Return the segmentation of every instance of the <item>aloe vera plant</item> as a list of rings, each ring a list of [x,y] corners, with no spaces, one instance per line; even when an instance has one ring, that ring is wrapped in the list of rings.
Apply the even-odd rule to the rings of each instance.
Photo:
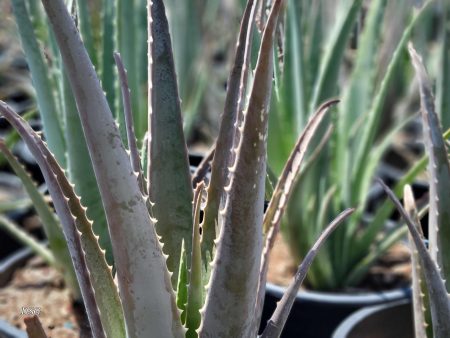
[[[263,211],[266,170],[266,152],[268,113],[273,75],[273,41],[278,18],[284,7],[284,0],[275,0],[265,25],[252,84],[248,81],[250,70],[249,63],[255,10],[259,1],[248,0],[242,20],[234,63],[229,79],[227,98],[212,166],[211,181],[206,189],[201,179],[193,192],[182,126],[180,103],[168,25],[163,0],[149,0],[147,5],[148,35],[148,124],[147,151],[141,160],[135,140],[132,99],[124,66],[119,55],[115,54],[123,96],[125,130],[129,152],[125,147],[118,127],[88,53],[90,44],[83,45],[77,24],[63,0],[42,0],[63,62],[65,74],[73,97],[94,172],[109,231],[116,270],[117,286],[95,234],[95,219],[93,224],[75,191],[59,162],[39,136],[6,103],[0,102],[0,112],[20,134],[36,158],[44,176],[63,230],[94,337],[256,337],[261,316],[268,254],[273,243],[273,236],[263,236],[263,223],[272,234],[277,231],[307,147],[334,100],[323,104],[307,125],[282,173],[267,212]],[[323,241],[354,210],[346,209],[326,228],[300,267],[291,287],[263,333],[263,337],[278,337],[285,323],[295,295]],[[29,321],[36,336],[41,337],[42,333],[35,321]],[[204,220],[199,220],[204,198],[209,206],[204,209]]]
[[[340,95],[343,99],[336,112],[328,118],[335,126],[331,134],[322,127],[314,141],[314,151],[310,152],[287,210],[282,229],[294,257],[299,261],[305,256],[313,240],[340,209],[346,206],[357,206],[357,211],[347,220],[347,226],[338,230],[327,243],[312,267],[307,280],[309,288],[316,290],[337,290],[358,285],[375,261],[405,234],[405,229],[396,227],[386,232],[384,225],[390,214],[382,211],[369,223],[363,222],[363,216],[373,179],[383,154],[405,122],[395,126],[383,137],[377,138],[388,91],[402,66],[402,56],[413,29],[427,12],[427,8],[415,9],[411,6],[403,5],[402,14],[409,19],[385,70],[378,63],[379,51],[383,50],[385,17],[393,2],[378,0],[366,4],[362,1],[356,0],[330,4],[325,2],[289,1],[281,48],[282,61],[276,71],[275,99],[272,106],[274,111],[270,118],[268,155],[270,168],[278,174],[288,151],[297,134],[301,131],[317,103],[334,95]],[[326,14],[328,6],[336,6],[336,20],[331,29]],[[356,36],[356,50],[349,51],[348,46],[355,26],[361,29]],[[364,5],[366,14],[362,25],[359,17]],[[349,58],[351,63],[350,72],[343,65]],[[329,137],[330,142],[322,142]]]
[[[428,249],[425,245],[419,218],[411,188],[406,186],[404,192],[404,208],[400,203],[394,193],[381,182],[388,195],[393,201],[403,217],[410,232],[413,269],[413,286],[415,333],[417,338],[434,337],[441,338],[450,336],[450,319],[449,276],[449,245],[448,241],[449,207],[448,190],[450,186],[450,166],[446,145],[436,110],[430,82],[421,58],[410,44],[409,51],[419,84],[421,103],[421,112],[424,129],[424,140],[429,159],[428,170],[430,181],[430,198],[428,214],[429,220],[428,224],[429,242]]]

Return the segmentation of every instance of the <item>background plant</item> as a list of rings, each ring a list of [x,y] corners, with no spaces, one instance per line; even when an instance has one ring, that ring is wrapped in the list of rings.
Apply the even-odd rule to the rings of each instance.
[[[364,2],[356,0],[333,5],[325,2],[289,2],[283,26],[284,35],[278,47],[281,51],[276,74],[275,99],[272,106],[274,112],[271,116],[269,132],[269,165],[277,174],[288,149],[318,102],[338,94],[343,98],[337,112],[329,118],[334,125],[333,132],[322,129],[314,144],[316,150],[310,153],[309,158],[303,169],[285,218],[285,236],[295,257],[300,260],[305,254],[312,240],[341,208],[350,205],[357,205],[357,212],[349,219],[346,227],[338,230],[327,244],[312,267],[308,279],[309,286],[315,289],[326,290],[338,289],[358,285],[373,263],[400,238],[405,235],[405,230],[395,227],[389,230],[384,229],[385,222],[391,214],[387,212],[380,212],[369,224],[363,224],[362,218],[368,198],[372,180],[385,150],[391,143],[395,134],[407,123],[408,117],[397,123],[386,133],[382,133],[387,112],[392,115],[394,110],[390,92],[394,87],[398,103],[403,96],[410,84],[404,62],[405,47],[415,28],[430,27],[423,23],[433,12],[430,7],[418,9],[404,3],[399,9],[395,3],[384,1],[371,1],[366,8]],[[399,22],[407,22],[399,29],[391,30],[392,21],[387,21],[393,11]],[[331,25],[326,13],[330,6],[337,13],[335,22]],[[400,31],[398,41],[392,41],[391,36]],[[410,181],[414,175],[409,173],[406,180]],[[329,143],[322,141],[329,138]]]
[[[115,122],[113,113],[79,33],[76,19],[62,0],[42,0],[61,57],[67,82],[76,104],[76,112],[84,135],[108,225],[113,250],[118,289],[95,234],[95,219],[93,224],[58,160],[38,135],[5,103],[0,103],[0,111],[20,134],[34,155],[43,173],[62,227],[84,301],[94,337],[140,337],[219,336],[256,336],[262,309],[267,255],[261,256],[269,251],[272,237],[268,237],[263,249],[263,222],[274,232],[279,226],[279,222],[307,147],[332,102],[324,103],[310,121],[295,147],[279,180],[266,216],[263,211],[266,170],[266,150],[268,115],[272,82],[273,52],[272,47],[279,14],[283,8],[283,0],[274,2],[263,33],[253,83],[247,87],[250,53],[256,1],[249,1],[244,12],[233,68],[230,76],[220,135],[216,147],[207,199],[216,209],[205,209],[205,223],[199,224],[204,187],[201,182],[193,192],[182,125],[180,105],[168,25],[163,2],[159,0],[148,1],[148,106],[148,134],[146,149],[141,162],[134,131],[132,98],[124,65],[119,55],[115,54],[122,91],[128,152]],[[320,245],[341,221],[351,213],[351,209],[343,212],[323,233],[308,255],[263,336],[268,337],[279,336],[298,289]],[[218,228],[207,228],[206,219],[212,215]],[[211,257],[213,261],[211,272],[203,271]],[[203,275],[209,281],[206,293]],[[219,192],[211,195],[212,187]],[[248,102],[242,100],[248,92]],[[219,161],[226,166],[216,166]]]

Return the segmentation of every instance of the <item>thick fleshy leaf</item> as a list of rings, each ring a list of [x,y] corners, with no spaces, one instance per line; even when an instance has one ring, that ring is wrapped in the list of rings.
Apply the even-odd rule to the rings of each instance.
[[[173,273],[172,282],[175,288],[179,268],[181,243],[184,239],[188,266],[190,265],[190,257],[192,250],[192,201],[193,193],[186,145],[183,132],[180,103],[168,24],[162,0],[148,0],[148,6],[149,26],[148,30],[149,65],[148,71],[149,85],[149,107],[148,128],[149,132],[148,165],[147,173],[149,197],[153,204],[152,215],[157,219],[156,230],[164,246],[164,253],[168,255],[167,263],[168,269]]]
[[[353,154],[350,140],[351,133],[347,132],[355,126],[355,122],[368,110],[373,99],[376,75],[377,75],[377,51],[380,47],[379,42],[383,26],[382,23],[387,0],[381,0],[372,2],[368,11],[363,30],[357,50],[354,69],[349,80],[349,84],[345,86],[340,113],[341,118],[339,118],[337,123],[336,144],[336,156],[333,156],[335,169],[342,181],[342,190],[343,202],[347,205],[352,205],[359,196],[351,196],[351,187],[354,182],[351,174],[352,170],[348,166],[354,165],[352,158]]]
[[[146,74],[144,60],[147,60],[142,54],[146,49],[146,23],[139,14],[143,15],[145,12],[145,1],[139,0],[115,0],[116,17],[115,24],[117,40],[116,41],[116,47],[121,53],[124,65],[128,72],[128,81],[132,90],[131,95],[131,100],[133,111],[135,115],[135,129],[138,139],[141,141],[146,131],[147,123],[147,112],[145,108],[145,100],[143,100],[142,89],[145,82]],[[122,112],[120,110],[119,117],[120,128],[125,143],[126,135],[124,122]]]
[[[218,234],[218,217],[220,205],[224,194],[224,187],[227,185],[229,178],[228,166],[231,165],[232,149],[235,140],[236,128],[236,124],[238,124],[238,116],[244,100],[242,96],[246,86],[249,69],[249,58],[251,47],[251,43],[253,32],[253,21],[255,13],[255,5],[253,0],[248,0],[241,23],[240,30],[236,47],[234,63],[228,81],[228,87],[224,110],[221,120],[219,134],[216,142],[214,159],[211,166],[211,182],[208,187],[208,199],[205,211],[205,218],[202,224],[203,233],[202,238],[202,249],[204,257],[208,259],[212,259],[213,247],[213,242],[216,238]]]
[[[450,127],[450,114],[448,113],[450,110],[450,95],[447,94],[450,87],[450,25],[447,24],[450,19],[450,4],[447,2],[443,2],[441,6],[445,7],[442,10],[443,15],[442,20],[443,24],[441,25],[443,30],[442,43],[440,43],[440,48],[442,48],[441,55],[441,60],[440,60],[442,69],[440,70],[439,79],[437,86],[438,93],[437,96],[438,101],[437,106],[438,113],[444,130]]]
[[[267,125],[273,74],[273,43],[278,17],[284,6],[284,0],[276,0],[273,4],[263,36],[248,106],[244,114],[244,125],[238,129],[241,134],[239,144],[233,150],[236,154],[236,160],[230,168],[230,184],[225,188],[226,195],[219,219],[220,233],[205,306],[202,311],[203,321],[199,330],[200,336],[231,337],[240,336],[249,337],[256,334],[254,318],[248,314],[254,313],[258,283],[262,248],[262,228],[266,167]],[[228,316],[227,321],[222,320],[225,312]]]
[[[188,338],[194,338],[198,337],[197,330],[200,325],[201,319],[200,310],[202,306],[203,296],[202,269],[201,244],[200,239],[200,230],[199,226],[200,220],[200,214],[202,201],[202,197],[205,187],[203,183],[201,183],[195,188],[194,199],[194,222],[192,238],[192,254],[191,265],[189,273],[188,301],[186,308],[186,325],[187,329],[186,336]]]
[[[35,88],[40,115],[43,121],[44,132],[48,143],[51,150],[55,155],[61,165],[65,168],[65,143],[62,131],[52,86],[49,76],[49,71],[44,61],[44,58],[41,52],[26,5],[25,0],[13,0],[12,2],[14,13],[18,26],[22,44]]]
[[[263,227],[265,233],[267,233],[262,259],[256,309],[256,323],[259,323],[262,313],[267,273],[270,253],[275,241],[276,237],[279,232],[280,225],[283,214],[290,196],[295,185],[294,183],[298,176],[308,146],[324,116],[327,112],[330,106],[339,102],[336,100],[329,101],[322,105],[312,117],[306,127],[304,131],[299,138],[286,164],[278,181],[268,207],[264,216]]]
[[[416,24],[425,15],[427,6],[425,6],[411,19],[404,31],[400,41],[397,45],[386,71],[380,84],[379,90],[374,98],[371,106],[367,113],[363,117],[365,122],[363,126],[362,125],[363,130],[361,139],[358,143],[355,155],[355,160],[356,165],[352,173],[354,177],[353,182],[362,182],[361,178],[365,175],[368,158],[370,152],[369,150],[372,146],[374,142],[376,133],[378,129],[381,117],[382,108],[390,85],[395,76],[396,72],[401,62],[405,47]],[[355,190],[360,187],[351,187]],[[355,191],[355,196],[359,195]]]
[[[450,289],[450,207],[450,166],[447,149],[442,133],[439,120],[435,110],[434,97],[432,93],[431,84],[421,59],[410,43],[409,50],[419,83],[422,119],[424,128],[424,136],[425,146],[429,156],[428,170],[430,177],[430,199],[429,222],[429,246],[431,256],[441,269],[441,273],[446,283],[447,289]]]
[[[439,338],[443,338],[450,337],[450,321],[448,320],[450,317],[450,299],[439,271],[437,265],[432,259],[417,229],[417,226],[404,209],[400,202],[392,191],[380,180],[378,180],[389,197],[395,205],[406,223],[413,239],[420,259],[421,266],[424,271],[424,275],[429,295],[431,313],[434,337]]]
[[[80,254],[84,254],[89,275],[89,279],[93,282],[92,287],[95,293],[95,300],[99,310],[103,326],[108,337],[124,337],[125,327],[121,305],[117,289],[112,277],[111,268],[106,264],[104,252],[100,249],[97,238],[92,231],[92,224],[86,216],[85,209],[81,204],[79,199],[57,162],[46,146],[36,133],[19,118],[10,111],[2,109],[3,114],[20,133],[38,161],[47,183],[58,213],[65,229],[65,235],[67,240],[67,224],[76,228],[81,243]]]
[[[419,256],[411,234],[409,234],[408,237],[411,248],[412,281],[413,301],[414,326],[415,332],[415,338],[427,338],[427,327],[432,325],[426,321],[426,314],[429,314],[428,300],[425,294],[428,294],[426,287],[422,270],[420,266],[420,258]],[[404,189],[404,207],[408,215],[414,222],[418,226],[416,227],[423,239],[423,235],[419,219],[416,205],[411,187],[412,186],[406,185]]]
[[[302,282],[306,276],[307,272],[320,248],[328,237],[336,228],[340,224],[355,210],[353,209],[346,209],[332,222],[328,226],[322,233],[303,260],[296,273],[293,280],[287,289],[279,303],[278,303],[275,311],[271,318],[268,322],[266,327],[261,336],[263,338],[276,338],[280,337],[282,331]]]
[[[125,316],[128,335],[133,336],[152,336],[165,337],[182,336],[183,332],[163,254],[143,197],[139,188],[137,178],[132,169],[129,158],[122,143],[120,135],[97,77],[77,30],[62,0],[42,0],[56,37],[76,101],[88,147],[105,209],[112,242],[121,298]],[[155,290],[149,293],[148,289]]]
[[[7,106],[4,102],[0,101],[0,112],[11,124],[19,133],[34,156],[41,170],[53,200],[54,205],[62,224],[64,233],[77,277],[83,299],[85,303],[87,314],[95,338],[105,337],[88,270],[79,233],[75,225],[75,220],[69,209],[66,198],[61,188],[58,183],[55,175],[51,169],[46,157],[41,151],[38,145],[40,138],[22,119]]]
[[[67,171],[69,180],[74,186],[75,191],[81,199],[81,203],[87,208],[86,213],[88,218],[94,222],[94,233],[99,236],[99,243],[102,249],[106,251],[106,257],[109,264],[113,264],[113,255],[106,217],[99,190],[83,131],[76,104],[66,75],[62,73],[62,92],[64,104],[63,118],[65,125],[64,131],[67,145]]]
[[[182,311],[181,316],[181,320],[184,326],[185,325],[186,319],[186,306],[188,298],[188,281],[189,283],[188,269],[185,249],[184,247],[184,243],[183,241],[181,251],[181,261],[179,265],[180,267],[178,275],[177,291],[176,296],[176,300],[178,308]]]
[[[348,38],[351,32],[362,4],[363,0],[353,0],[344,14],[338,27],[334,32],[329,44],[326,49],[318,76],[316,82],[313,95],[310,103],[309,110],[312,111],[324,100],[328,99],[336,94],[335,93],[337,86],[332,86],[329,84],[337,84],[337,81],[341,62],[347,43]]]
[[[144,177],[141,166],[141,162],[137,145],[135,133],[134,128],[134,122],[131,101],[130,89],[128,83],[127,73],[125,69],[119,53],[114,53],[114,58],[117,66],[121,87],[125,121],[128,147],[129,147],[131,163],[134,171],[138,174],[138,179],[140,188],[143,195],[147,195],[147,189]]]

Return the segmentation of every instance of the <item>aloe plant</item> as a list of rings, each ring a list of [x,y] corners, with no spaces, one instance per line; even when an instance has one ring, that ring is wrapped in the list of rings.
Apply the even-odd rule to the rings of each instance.
[[[105,248],[108,262],[113,263],[111,244],[109,238],[105,216],[84,137],[80,137],[82,129],[68,82],[65,68],[53,34],[39,2],[27,0],[11,0],[20,38],[36,90],[36,99],[47,143],[63,168],[67,170],[69,176],[88,211],[88,215],[95,223],[95,231],[99,235],[101,246]],[[147,73],[141,69],[147,69],[146,26],[146,2],[142,0],[125,1],[121,0],[109,1],[79,1],[65,1],[72,15],[76,17],[82,37],[95,68],[98,72],[112,112],[118,122],[123,142],[127,143],[123,106],[120,100],[119,74],[116,69],[113,54],[115,50],[121,52],[124,65],[127,69],[129,85],[132,91],[130,99],[134,118],[134,125],[138,147],[142,147],[147,129],[147,104],[146,99]],[[184,121],[183,127],[188,133],[191,128],[205,92],[206,76],[209,65],[202,56],[202,31],[208,30],[217,12],[216,6],[211,6],[218,0],[214,0],[205,11],[198,10],[205,4],[187,0],[183,8],[172,1],[167,2],[170,13],[171,30],[175,41],[176,57],[175,61],[180,80]],[[203,23],[200,19],[203,12],[209,19],[209,23]],[[182,26],[191,27],[190,31],[181,29]],[[192,80],[194,75],[198,76],[197,81]]]
[[[356,206],[357,210],[347,221],[347,226],[338,230],[327,243],[312,267],[307,279],[308,286],[315,290],[337,290],[358,285],[378,258],[405,234],[405,229],[394,228],[385,232],[384,225],[390,214],[385,212],[376,215],[373,221],[366,224],[362,218],[369,196],[369,191],[376,171],[384,152],[391,143],[394,136],[408,121],[396,125],[382,137],[376,138],[381,131],[380,123],[388,92],[401,68],[405,48],[414,28],[427,12],[426,6],[418,10],[404,4],[401,13],[409,19],[385,70],[379,63],[379,51],[383,50],[385,17],[393,3],[381,0],[372,1],[366,5],[364,1],[354,0],[332,5],[325,2],[289,1],[285,22],[280,66],[276,68],[275,99],[272,106],[274,111],[270,118],[268,155],[270,168],[278,174],[291,146],[318,102],[338,94],[343,98],[335,114],[328,118],[336,126],[330,135],[323,126],[313,142],[315,150],[310,152],[294,193],[288,206],[282,229],[285,238],[296,260],[301,261],[316,236],[340,209],[346,206]],[[335,23],[331,25],[326,15],[328,5],[337,7]],[[356,41],[356,49],[349,51],[349,40]],[[362,25],[360,18],[363,5],[366,14]],[[350,71],[343,65],[350,59]],[[360,29],[351,40],[355,27]],[[321,141],[329,137],[329,144]]]
[[[242,20],[234,63],[229,79],[226,104],[222,118],[222,126],[215,150],[211,178],[207,192],[202,181],[192,190],[169,28],[162,0],[148,0],[148,137],[144,148],[149,151],[140,158],[134,131],[132,98],[124,65],[119,54],[115,54],[122,89],[127,150],[89,55],[89,42],[83,44],[77,24],[63,0],[41,0],[59,50],[68,84],[65,94],[72,93],[89,154],[108,226],[116,270],[117,286],[95,234],[95,227],[78,196],[58,160],[36,132],[7,105],[0,101],[0,112],[20,134],[34,155],[43,173],[63,230],[94,337],[256,337],[261,315],[268,253],[273,243],[269,235],[264,245],[263,223],[270,233],[276,233],[306,150],[333,101],[323,104],[312,117],[299,139],[281,176],[267,212],[263,212],[265,190],[267,129],[273,73],[273,41],[278,18],[284,7],[284,0],[274,1],[263,32],[252,84],[247,81],[250,71],[249,60],[255,11],[258,1],[248,0]],[[348,208],[336,218],[322,234],[299,269],[290,289],[263,333],[264,337],[279,337],[295,295],[318,249],[326,238],[353,210]],[[204,220],[199,222],[205,192],[207,203],[215,206],[204,210]],[[36,337],[43,337],[38,325],[30,320],[30,332],[36,331]],[[207,219],[212,219],[212,227],[207,225]]]
[[[411,44],[409,51],[419,84],[421,103],[421,112],[424,129],[424,141],[429,158],[428,171],[430,179],[430,200],[428,214],[429,247],[425,245],[418,214],[410,186],[406,186],[404,192],[404,208],[400,203],[394,193],[381,182],[383,187],[400,212],[406,223],[410,232],[413,269],[413,287],[415,330],[416,337],[420,338],[433,337],[441,338],[450,336],[450,329],[449,320],[450,316],[449,279],[448,251],[449,247],[448,237],[449,209],[448,189],[450,184],[450,165],[445,141],[442,135],[442,131],[435,107],[431,84],[421,58]]]

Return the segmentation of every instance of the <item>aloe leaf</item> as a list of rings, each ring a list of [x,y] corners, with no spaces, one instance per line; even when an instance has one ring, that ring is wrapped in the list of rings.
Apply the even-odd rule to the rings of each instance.
[[[67,204],[67,200],[58,183],[55,175],[52,171],[46,158],[41,152],[37,143],[40,138],[22,119],[7,106],[4,102],[0,101],[0,112],[20,134],[35,158],[47,183],[49,191],[53,198],[53,202],[62,224],[64,233],[72,259],[77,278],[86,308],[88,318],[92,328],[94,337],[105,337],[89,274],[79,233],[75,225],[76,221],[72,215]]]
[[[413,300],[414,325],[415,329],[415,338],[427,338],[427,327],[430,325],[427,322],[425,313],[428,313],[429,309],[427,300],[424,293],[428,293],[424,284],[424,277],[420,265],[420,258],[419,256],[411,234],[409,234],[408,237],[411,247],[412,282]],[[423,238],[420,222],[411,186],[406,185],[404,189],[404,207],[408,215],[418,226],[416,227],[421,237]]]
[[[184,326],[186,322],[186,306],[188,299],[188,284],[189,280],[186,253],[184,245],[184,241],[183,240],[181,251],[181,261],[179,265],[180,267],[178,275],[177,291],[176,295],[177,299],[176,300],[178,308],[182,311],[181,316],[181,320]]]
[[[256,310],[256,323],[260,322],[262,311],[268,267],[270,253],[273,246],[280,227],[280,223],[288,201],[295,185],[294,183],[299,173],[308,146],[320,123],[330,107],[338,102],[336,99],[323,104],[311,118],[305,129],[299,138],[286,164],[278,181],[268,207],[264,216],[263,229],[267,234],[264,247],[260,273],[259,278],[258,292]]]
[[[143,69],[138,69],[139,63],[135,61],[138,60],[138,39],[138,22],[137,7],[138,0],[118,0],[117,5],[117,38],[118,48],[121,53],[125,67],[128,71],[128,74],[130,86],[133,90],[132,95],[132,102],[133,110],[136,115],[136,122],[137,134],[141,135],[147,123],[145,119],[143,122],[140,118],[142,99],[138,94],[140,89],[139,74],[143,72]]]
[[[83,42],[86,48],[93,63],[97,67],[98,65],[98,57],[97,52],[98,48],[95,48],[94,41],[94,28],[91,21],[90,11],[88,3],[90,1],[84,0],[74,0],[74,4],[77,6],[79,19],[80,24],[79,25],[81,34],[83,38]]]
[[[430,198],[429,221],[429,230],[430,252],[431,256],[441,269],[442,276],[446,281],[446,285],[450,290],[450,256],[447,251],[450,250],[450,211],[448,207],[450,204],[450,197],[448,193],[450,190],[450,165],[446,146],[434,104],[434,97],[432,93],[431,84],[421,59],[410,43],[409,50],[415,71],[419,81],[422,119],[424,127],[424,135],[425,144],[429,157],[428,171],[430,176]]]
[[[317,107],[319,103],[335,95],[339,70],[341,62],[347,43],[348,38],[351,32],[363,1],[361,0],[353,0],[349,6],[339,25],[326,48],[314,89],[313,95],[310,103],[309,110],[312,111]]]
[[[57,264],[51,264],[64,271],[65,278],[72,289],[75,299],[79,299],[80,295],[76,281],[76,276],[73,267],[65,238],[60,225],[56,219],[54,214],[41,192],[39,191],[29,175],[9,150],[3,141],[0,141],[0,150],[3,154],[16,174],[21,180],[30,197],[43,225],[49,244],[51,251],[56,255],[53,260],[57,262]]]
[[[149,72],[148,77],[150,82],[149,101],[149,140],[147,177],[149,184],[148,190],[151,202],[155,204],[152,209],[153,215],[157,220],[156,227],[157,233],[162,237],[163,249],[168,256],[167,263],[169,271],[173,272],[172,283],[176,284],[179,267],[181,242],[184,240],[187,256],[188,267],[190,263],[190,255],[192,251],[192,193],[191,180],[186,145],[183,133],[180,105],[168,25],[163,2],[159,0],[149,2]]]
[[[406,184],[411,184],[417,176],[425,170],[428,162],[428,158],[425,154],[423,157],[414,164],[412,168],[408,170],[394,187],[393,191],[398,198],[401,195],[403,188]],[[371,227],[382,227],[383,222],[387,219],[392,212],[394,208],[390,202],[385,201],[377,211],[373,221]],[[447,140],[450,136],[450,129],[443,134],[444,139]]]
[[[125,330],[124,320],[117,289],[112,277],[111,268],[106,264],[104,253],[99,247],[97,238],[92,231],[92,222],[86,217],[85,210],[60,166],[36,133],[10,110],[6,107],[0,106],[2,113],[20,134],[31,150],[42,170],[64,229],[64,233],[73,259],[74,254],[71,250],[71,242],[67,241],[68,235],[73,231],[72,227],[76,227],[75,234],[80,246],[81,262],[85,261],[86,267],[89,274],[87,284],[92,277],[93,283],[91,287],[95,293],[95,313],[99,309],[103,327],[108,337],[123,337]],[[77,274],[79,283],[81,284],[75,260],[73,261]],[[85,294],[82,296],[86,303]]]
[[[117,34],[115,33],[117,26],[117,21],[114,20],[117,9],[117,0],[112,1],[104,0],[103,3],[102,21],[103,25],[101,34],[102,44],[101,65],[101,78],[102,86],[104,90],[110,107],[115,118],[119,119],[118,105],[116,101],[116,91],[118,82],[117,82],[114,63],[113,54],[117,47]]]
[[[266,169],[267,124],[273,73],[273,43],[278,17],[284,6],[284,0],[276,0],[273,4],[263,35],[248,106],[244,115],[244,125],[240,129],[241,135],[239,144],[232,151],[236,151],[236,161],[230,168],[230,183],[225,190],[226,198],[224,205],[220,212],[220,233],[205,305],[202,313],[203,321],[199,331],[201,335],[231,337],[238,335],[251,336],[257,331],[254,320],[249,314],[254,313],[256,301],[256,292],[258,285],[262,246],[262,231],[264,196]],[[229,314],[227,322],[223,321],[223,313]]]
[[[143,195],[147,195],[147,190],[146,184],[142,170],[141,166],[141,162],[137,145],[135,133],[134,128],[133,115],[131,101],[130,89],[128,83],[127,74],[122,61],[119,53],[114,53],[114,57],[117,67],[120,81],[123,101],[125,121],[128,145],[130,153],[131,162],[134,172],[138,173],[138,179],[140,188]]]
[[[36,254],[40,256],[45,262],[51,266],[58,267],[58,264],[53,253],[29,234],[21,229],[20,226],[7,218],[1,215],[0,216],[0,228],[4,229],[9,233],[16,239],[28,247]]]
[[[296,136],[300,132],[305,125],[308,114],[307,110],[306,81],[306,71],[303,56],[305,53],[303,49],[303,33],[301,15],[303,9],[300,1],[292,1],[288,4],[286,28],[286,45],[285,50],[283,75],[284,79],[281,86],[282,97],[281,102],[285,104],[285,111],[294,114],[288,120],[296,122],[293,125]],[[288,106],[292,103],[291,107]]]
[[[56,105],[53,89],[48,73],[48,69],[46,65],[38,43],[28,11],[24,0],[12,0],[14,14],[16,18],[23,47],[29,68],[30,68],[32,79],[36,93],[39,110],[43,123],[44,132],[51,151],[54,153],[59,162],[64,168],[66,163],[65,152],[65,142],[58,115]]]
[[[405,29],[401,38],[393,54],[385,74],[381,82],[379,89],[367,114],[364,116],[365,122],[363,127],[362,136],[358,143],[354,160],[357,165],[353,168],[352,175],[354,178],[353,182],[361,182],[361,177],[364,176],[366,169],[367,158],[370,153],[369,149],[371,148],[378,128],[382,109],[390,84],[392,81],[401,62],[404,49],[415,25],[422,17],[426,11],[427,6],[425,6],[411,19],[408,25]],[[357,185],[352,189],[358,189]]]
[[[202,238],[202,251],[205,258],[212,259],[213,249],[213,242],[216,238],[218,234],[218,214],[221,201],[224,193],[223,188],[227,185],[229,174],[228,167],[230,163],[232,155],[231,149],[235,140],[235,124],[239,123],[238,115],[244,99],[242,95],[244,88],[247,84],[247,76],[249,65],[249,59],[250,47],[253,31],[253,21],[255,13],[254,0],[248,0],[241,23],[238,39],[236,46],[234,63],[228,81],[228,87],[224,110],[221,120],[219,134],[216,143],[216,152],[211,167],[211,181],[208,187],[208,198],[205,210],[205,218],[202,224],[203,233]]]
[[[381,25],[387,0],[373,1],[368,12],[364,30],[361,35],[360,43],[357,50],[356,62],[355,66],[345,90],[340,108],[341,116],[338,120],[337,126],[338,132],[336,135],[336,156],[333,157],[337,163],[334,164],[337,175],[342,181],[341,185],[343,198],[347,205],[351,205],[356,202],[351,198],[350,189],[352,183],[351,168],[347,167],[352,165],[352,151],[349,151],[349,144],[350,136],[347,131],[351,129],[357,119],[368,109],[373,98],[373,93],[377,68],[376,63],[377,50],[383,25]]]
[[[434,337],[439,338],[450,337],[450,323],[447,318],[450,318],[450,300],[443,280],[436,264],[432,259],[424,244],[422,239],[417,229],[417,225],[412,220],[395,195],[381,180],[378,180],[388,196],[395,205],[398,210],[405,221],[415,244],[420,260],[421,266],[424,271],[425,280],[429,294],[430,305]]]
[[[320,248],[329,236],[336,228],[340,224],[355,210],[353,209],[346,209],[333,220],[326,228],[319,237],[308,253],[299,267],[295,275],[293,280],[287,289],[282,298],[278,303],[274,313],[268,322],[266,327],[261,336],[263,338],[279,338],[286,322],[290,311],[300,287],[312,263]]]
[[[200,221],[200,214],[202,199],[202,195],[205,188],[204,184],[200,183],[195,189],[194,198],[194,222],[192,240],[192,254],[188,292],[188,300],[186,308],[186,328],[187,326],[186,338],[191,338],[199,337],[196,331],[200,325],[201,319],[200,310],[202,306],[203,300],[202,264],[201,250],[200,233],[199,225]]]
[[[182,336],[183,332],[174,296],[161,247],[154,229],[154,225],[148,213],[145,200],[140,191],[136,175],[133,171],[131,165],[102,89],[76,28],[62,0],[42,0],[56,37],[76,101],[88,147],[105,209],[112,242],[120,293],[129,336],[152,336],[165,337]],[[148,289],[155,290],[149,293]]]
[[[444,8],[442,9],[443,15],[442,21],[443,33],[443,40],[440,48],[442,48],[441,55],[441,67],[437,89],[438,89],[438,111],[441,122],[444,130],[450,127],[450,114],[448,113],[450,110],[450,98],[447,93],[450,87],[450,25],[447,24],[450,19],[450,6],[447,2],[443,2],[442,5]]]
[[[355,236],[359,221],[351,222],[346,230],[348,238],[351,238],[351,245],[344,248],[347,261],[361,260],[361,262],[373,261],[389,249],[390,245],[382,244],[379,249],[383,248],[383,250],[376,250],[376,252],[372,252],[365,258],[360,258],[367,252],[367,248],[374,242],[379,234],[383,229],[390,213],[381,213],[378,209],[372,222],[370,222],[364,232],[361,236]],[[398,133],[402,129],[418,115],[414,114],[391,129],[383,138],[381,142],[373,147],[369,156],[366,166],[366,172],[359,183],[359,196],[355,199],[360,201],[359,206],[353,216],[355,220],[361,219],[373,179],[381,159],[387,148],[391,145],[394,138]],[[358,284],[358,279],[364,277],[363,270],[368,270],[369,266],[364,267],[363,264],[359,264],[351,273],[345,272],[349,276],[348,281],[353,280],[352,285]],[[396,189],[396,192],[404,187],[403,177],[398,184],[402,186]],[[395,241],[387,241],[393,245]],[[414,178],[408,178],[409,182]],[[406,174],[404,178],[407,178]]]
[[[88,150],[76,104],[71,91],[69,82],[65,73],[62,76],[62,80],[64,107],[63,115],[65,126],[65,134],[67,149],[67,165],[68,177],[73,184],[76,192],[81,198],[82,204],[87,208],[86,213],[89,219],[93,220],[94,224],[94,231],[99,237],[99,244],[106,252],[106,257],[109,264],[114,263],[112,248],[104,209]]]
[[[357,285],[367,274],[369,270],[378,259],[390,248],[400,240],[406,236],[407,229],[402,227],[393,230],[393,231],[383,234],[383,238],[377,242],[375,238],[367,244],[367,242],[363,242],[366,244],[366,253],[368,246],[373,245],[373,247],[365,257],[359,258],[358,256],[357,264],[348,272],[345,281],[345,285]],[[360,247],[363,247],[363,243],[361,243]],[[350,246],[355,243],[351,242]]]
[[[33,315],[35,316],[24,318],[24,322],[26,326],[26,330],[29,337],[30,338],[47,338],[47,336],[38,317],[39,316]]]

